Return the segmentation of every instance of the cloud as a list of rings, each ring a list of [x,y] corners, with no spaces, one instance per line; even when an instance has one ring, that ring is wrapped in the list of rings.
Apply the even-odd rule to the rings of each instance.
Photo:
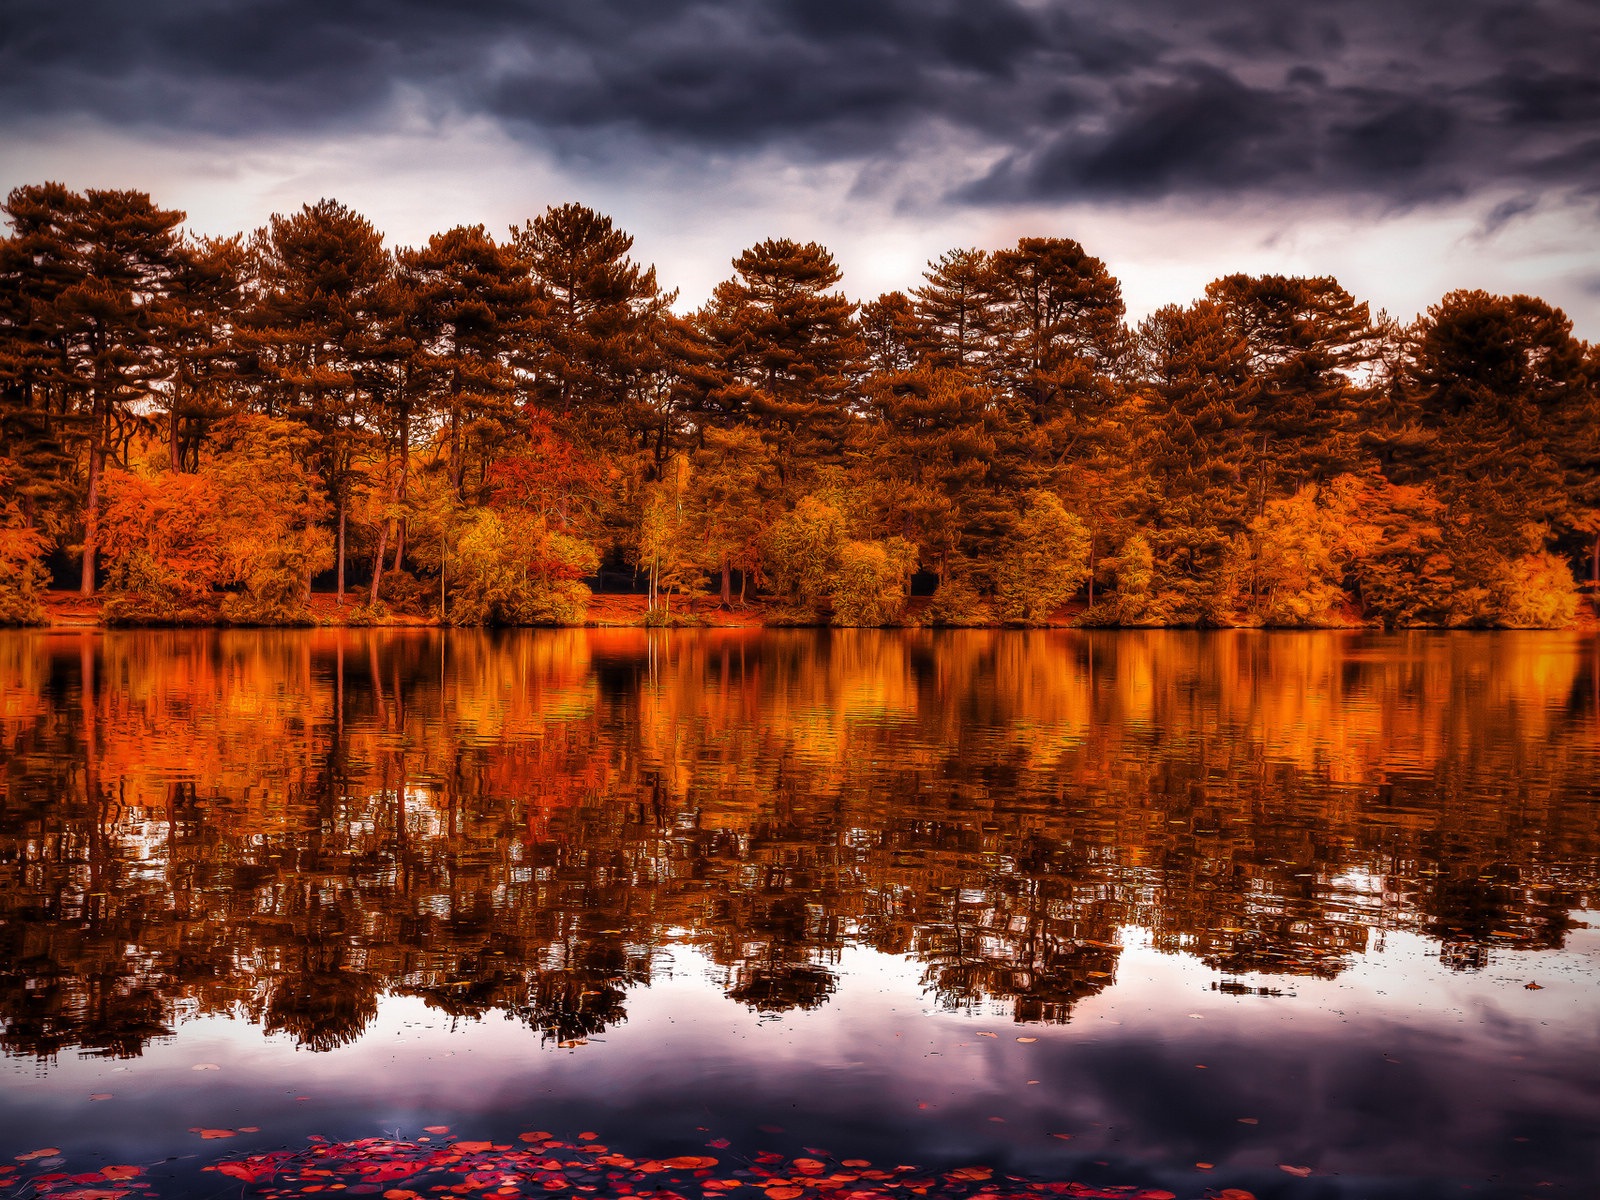
[[[1600,10],[1587,0],[1546,0],[1510,8],[1496,0],[1350,0],[1337,6],[1286,6],[1274,0],[1121,0],[1069,6],[1049,0],[594,0],[575,6],[523,0],[464,0],[446,7],[419,0],[125,0],[11,0],[0,28],[0,107],[13,130],[85,116],[136,132],[252,138],[381,128],[417,103],[438,122],[484,118],[561,159],[603,165],[653,160],[686,166],[779,153],[792,161],[852,165],[868,173],[885,161],[920,159],[925,170],[946,166],[944,199],[958,205],[1237,195],[1336,197],[1395,206],[1522,185],[1578,191],[1593,185],[1600,90],[1591,66],[1600,52]],[[947,133],[964,149],[946,164]]]

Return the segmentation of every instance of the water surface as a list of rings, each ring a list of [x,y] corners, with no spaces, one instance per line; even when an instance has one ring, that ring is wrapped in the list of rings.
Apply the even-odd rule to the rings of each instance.
[[[237,1195],[241,1185],[203,1167],[320,1137],[504,1141],[534,1129],[568,1141],[587,1131],[627,1156],[809,1154],[942,1171],[978,1163],[1021,1179],[1141,1186],[1196,1197],[1242,1187],[1261,1197],[1578,1196],[1600,1181],[1600,662],[1585,635],[754,631],[328,632],[9,633],[0,645],[0,1162],[33,1152],[0,1186],[26,1194],[18,1178],[138,1163],[161,1196]]]

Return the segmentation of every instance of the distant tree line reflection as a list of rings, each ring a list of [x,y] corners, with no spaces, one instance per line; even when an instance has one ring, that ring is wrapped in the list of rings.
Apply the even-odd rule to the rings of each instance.
[[[1578,635],[1429,635],[738,631],[683,634],[596,630],[529,633],[186,632],[0,639],[0,1042],[10,1054],[49,1056],[67,1048],[134,1056],[188,1013],[236,1013],[315,1050],[358,1039],[386,993],[410,994],[455,1017],[510,1013],[544,1039],[578,1041],[627,1018],[627,999],[677,946],[703,952],[730,1000],[769,1013],[828,1004],[844,952],[861,945],[916,961],[928,992],[947,1008],[1004,1003],[1017,1021],[1068,1021],[1078,1003],[1113,985],[1128,931],[1211,965],[1227,988],[1274,986],[1248,975],[1333,977],[1394,930],[1426,935],[1451,967],[1481,968],[1496,950],[1560,947],[1577,910],[1595,905],[1600,868],[1596,643]]]

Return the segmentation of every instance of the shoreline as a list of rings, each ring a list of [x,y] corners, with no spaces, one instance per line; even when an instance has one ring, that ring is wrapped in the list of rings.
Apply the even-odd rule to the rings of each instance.
[[[348,594],[342,607],[330,593],[314,594],[308,621],[278,625],[241,625],[221,620],[147,623],[107,623],[102,616],[102,597],[85,598],[76,593],[50,592],[44,596],[46,622],[9,628],[42,631],[186,629],[271,629],[610,628],[718,629],[847,628],[822,621],[800,621],[775,612],[762,601],[727,610],[715,596],[684,598],[662,623],[649,621],[646,595],[607,593],[594,595],[583,622],[524,626],[458,626],[434,617],[397,613],[375,619]],[[1274,626],[1248,623],[1200,626],[1188,624],[1083,625],[1078,622],[1086,607],[1080,604],[1062,610],[1047,621],[1028,625],[993,621],[934,626],[918,619],[928,600],[916,596],[901,621],[867,628],[897,629],[1094,630],[1255,630],[1266,632],[1385,632],[1383,626],[1354,619],[1320,624]],[[1600,629],[1596,599],[1584,597],[1576,621],[1566,626],[1538,627],[1421,625],[1398,626],[1388,632],[1411,630],[1492,632],[1497,631],[1590,632]]]

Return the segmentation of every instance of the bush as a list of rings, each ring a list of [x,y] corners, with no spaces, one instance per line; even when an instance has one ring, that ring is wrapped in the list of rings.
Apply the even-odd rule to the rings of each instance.
[[[473,512],[455,547],[450,564],[452,586],[448,618],[455,624],[546,625],[571,625],[583,623],[590,594],[581,579],[597,570],[600,558],[591,546],[573,537],[549,529],[542,517],[519,513],[501,514],[486,508]]]
[[[1080,519],[1065,510],[1058,497],[1048,491],[1036,490],[1029,495],[1029,505],[1006,541],[995,569],[995,597],[998,616],[1009,623],[1042,623],[1067,602],[1088,577],[1089,533]]]
[[[837,568],[831,591],[834,624],[848,626],[877,626],[895,623],[903,613],[907,598],[907,584],[917,558],[915,547],[901,538],[892,538],[885,542],[846,541],[839,549]]]
[[[1570,628],[1575,622],[1579,598],[1578,590],[1569,566],[1562,558],[1547,551],[1525,555],[1506,564],[1496,590],[1495,601],[1499,623],[1509,628],[1530,629]]]
[[[965,627],[987,625],[993,620],[991,610],[971,581],[963,575],[953,575],[940,583],[923,614],[923,620],[930,625],[948,627]]]
[[[9,459],[0,458],[0,625],[29,625],[45,623],[46,616],[40,598],[49,580],[41,559],[48,548],[48,542],[27,520],[17,500],[8,494],[15,477],[15,471]]]
[[[843,516],[838,509],[821,498],[808,495],[773,525],[765,539],[765,563],[768,575],[782,607],[804,608],[815,615],[828,606],[839,567],[841,551],[845,541]]]

